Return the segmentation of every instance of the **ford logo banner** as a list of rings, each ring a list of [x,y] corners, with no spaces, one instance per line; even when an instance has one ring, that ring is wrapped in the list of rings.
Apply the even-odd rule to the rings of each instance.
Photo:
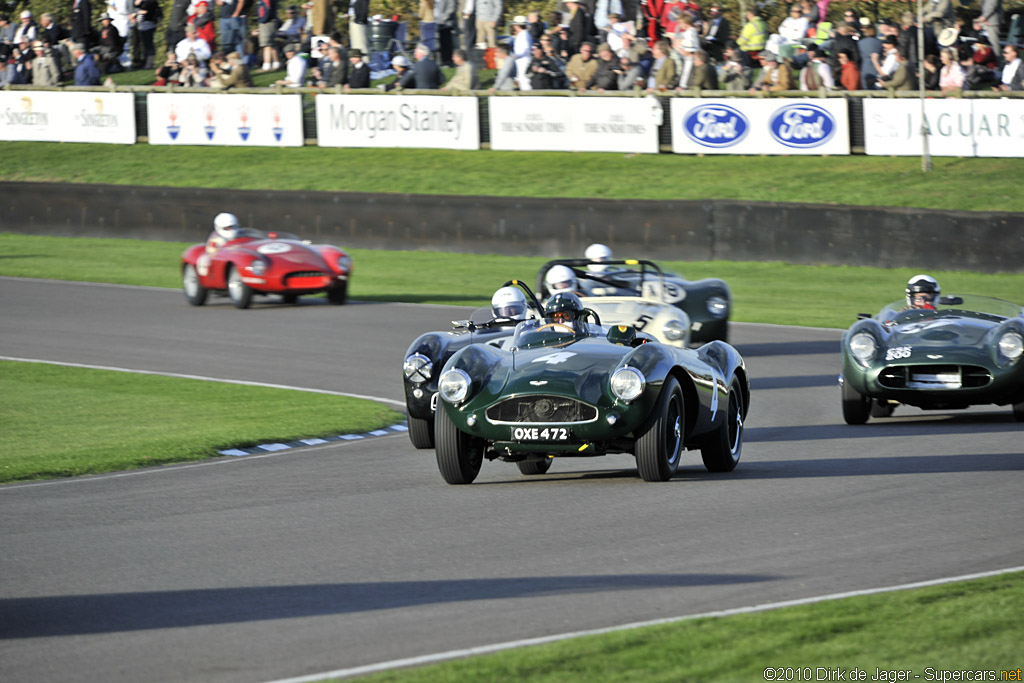
[[[698,144],[709,147],[721,148],[735,145],[744,139],[750,130],[749,120],[738,110],[728,105],[716,104],[708,104],[694,108],[687,113],[683,121],[684,132],[692,140]]]
[[[785,106],[775,112],[769,122],[770,133],[775,140],[784,145],[796,148],[812,148],[823,144],[832,138],[837,128],[835,119],[831,113],[818,105],[802,103]]]

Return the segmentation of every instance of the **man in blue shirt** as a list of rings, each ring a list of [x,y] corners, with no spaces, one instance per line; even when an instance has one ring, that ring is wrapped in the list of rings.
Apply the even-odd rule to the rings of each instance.
[[[84,86],[91,86],[100,85],[100,81],[101,75],[92,55],[87,53],[84,47],[81,43],[77,43],[72,46],[72,54],[75,60],[74,79],[75,85]]]

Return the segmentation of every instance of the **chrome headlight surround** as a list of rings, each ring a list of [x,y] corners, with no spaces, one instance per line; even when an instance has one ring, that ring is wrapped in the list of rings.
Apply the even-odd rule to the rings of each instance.
[[[677,320],[668,320],[662,328],[662,335],[669,341],[675,342],[684,339],[687,331],[685,326]]]
[[[249,264],[248,269],[253,275],[260,276],[265,273],[267,268],[267,264],[264,260],[260,259],[255,259]]]
[[[1024,353],[1024,337],[1017,330],[1009,330],[1002,333],[999,338],[996,345],[998,352],[998,361],[1000,365],[1010,365],[1016,363]]]
[[[626,366],[615,371],[612,375],[609,381],[610,390],[617,399],[625,403],[629,403],[639,397],[643,393],[646,383],[646,379],[641,371],[633,367]]]
[[[729,303],[726,298],[719,296],[712,296],[706,300],[706,306],[709,313],[716,318],[724,318],[728,316],[729,312]]]
[[[451,404],[457,405],[467,399],[472,383],[470,376],[465,371],[456,368],[444,373],[440,378],[438,384],[438,389],[440,397]]]
[[[847,344],[852,357],[863,367],[867,367],[872,359],[876,356],[879,347],[877,341],[873,335],[867,332],[862,331],[852,335]]]
[[[337,268],[340,272],[347,273],[351,268],[352,261],[350,257],[346,254],[340,254],[336,264]]]
[[[403,365],[403,371],[405,378],[414,383],[419,383],[428,381],[432,373],[432,363],[428,357],[418,353],[414,353],[406,358]]]

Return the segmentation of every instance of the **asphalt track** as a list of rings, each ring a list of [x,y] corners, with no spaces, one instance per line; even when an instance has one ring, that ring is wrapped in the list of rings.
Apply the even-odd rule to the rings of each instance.
[[[524,478],[512,464],[487,463],[473,486],[445,486],[430,452],[416,450],[401,436],[118,475],[0,487],[0,678],[6,683],[25,681],[265,681],[519,639],[1024,565],[1022,428],[1003,407],[946,414],[899,408],[893,418],[854,428],[842,424],[836,381],[839,331],[735,324],[732,338],[747,360],[754,390],[742,461],[731,475],[710,475],[692,451],[674,480],[661,484],[643,483],[628,456],[557,461],[547,476]],[[0,355],[273,383],[401,399],[400,363],[410,339],[467,313],[454,307],[361,303],[346,306],[261,304],[239,312],[222,299],[200,309],[188,306],[180,292],[0,278]],[[812,666],[842,666],[843,662],[806,662]]]

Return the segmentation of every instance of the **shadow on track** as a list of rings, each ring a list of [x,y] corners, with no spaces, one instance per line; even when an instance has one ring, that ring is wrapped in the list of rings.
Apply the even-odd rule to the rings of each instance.
[[[785,442],[836,439],[858,439],[891,437],[902,438],[920,436],[942,436],[945,431],[950,436],[997,433],[1022,433],[1022,426],[1007,409],[1003,412],[980,413],[976,412],[953,415],[941,413],[930,415],[920,412],[911,416],[901,416],[898,411],[894,417],[873,419],[864,425],[852,426],[841,423],[837,424],[767,427],[746,427],[744,431],[744,443]],[[897,410],[913,410],[909,408],[897,408]]]
[[[729,478],[739,480],[838,477],[938,474],[986,472],[1024,472],[1024,458],[1017,454],[994,453],[982,454],[964,454],[889,457],[866,455],[862,458],[835,458],[780,460],[761,460],[742,464]],[[675,478],[688,475],[684,470],[680,470]]]
[[[320,584],[102,594],[0,599],[0,639],[48,637],[159,629],[355,613],[447,602],[537,597],[546,595],[755,583],[776,580],[775,576],[748,574],[622,574],[618,575],[583,575],[552,577],[529,576],[509,578],[400,582]]]
[[[780,356],[830,354],[839,357],[841,349],[839,339],[831,340],[784,342],[747,343],[738,343],[734,345],[744,358],[767,356]]]

